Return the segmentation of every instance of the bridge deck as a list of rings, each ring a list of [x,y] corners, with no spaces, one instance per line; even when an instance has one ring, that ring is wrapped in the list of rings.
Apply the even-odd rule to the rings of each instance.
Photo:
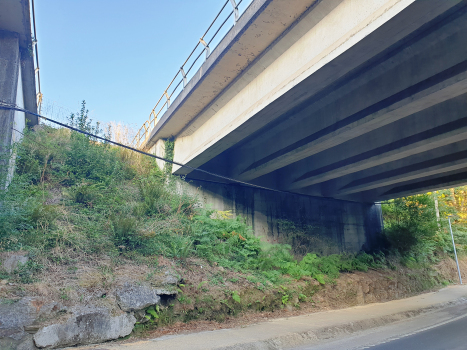
[[[467,24],[467,1],[358,0],[298,1],[294,5],[280,0],[255,0],[234,28],[228,34],[166,113],[153,132],[148,149],[160,138],[175,137],[175,160],[241,180],[297,193],[357,201],[369,202],[461,184],[467,182]],[[173,172],[202,180],[219,181],[175,167]]]

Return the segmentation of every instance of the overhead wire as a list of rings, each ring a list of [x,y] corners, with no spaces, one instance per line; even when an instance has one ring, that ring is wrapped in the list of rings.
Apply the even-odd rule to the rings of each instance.
[[[241,184],[246,186],[280,193],[291,194],[291,192],[284,191],[262,186],[243,181],[218,174],[202,169],[193,167],[162,157],[149,153],[140,150],[108,139],[88,132],[43,116],[37,113],[24,109],[12,104],[7,104],[4,102],[0,101],[0,109],[14,110],[36,116],[44,120],[94,138],[132,151],[140,154],[164,161],[165,162],[199,172],[225,180]],[[25,134],[15,129],[14,130],[25,136]]]

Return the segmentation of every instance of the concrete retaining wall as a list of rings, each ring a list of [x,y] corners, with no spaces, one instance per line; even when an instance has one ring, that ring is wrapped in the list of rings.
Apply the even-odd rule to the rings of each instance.
[[[294,233],[301,232],[314,237],[302,241],[312,245],[306,250],[326,254],[345,252],[357,252],[361,250],[368,250],[374,247],[382,230],[381,205],[370,203],[361,203],[275,192],[241,186],[201,181],[183,182],[183,187],[192,193],[196,193],[205,207],[223,211],[230,210],[236,216],[240,216],[246,219],[247,223],[253,227],[255,235],[268,242],[275,243],[291,243]],[[290,228],[291,224],[295,225],[296,230]],[[295,242],[300,247],[300,242]]]

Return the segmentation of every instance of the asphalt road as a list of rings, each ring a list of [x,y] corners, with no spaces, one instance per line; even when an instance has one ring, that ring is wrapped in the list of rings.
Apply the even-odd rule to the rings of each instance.
[[[359,350],[363,349],[378,350],[467,350],[467,306],[458,306],[416,317],[408,321],[404,321],[394,324],[350,336],[344,336],[326,343],[296,348],[296,350]]]
[[[459,319],[428,330],[382,344],[369,347],[366,349],[379,350],[401,349],[426,350],[463,350],[467,349],[467,316]]]

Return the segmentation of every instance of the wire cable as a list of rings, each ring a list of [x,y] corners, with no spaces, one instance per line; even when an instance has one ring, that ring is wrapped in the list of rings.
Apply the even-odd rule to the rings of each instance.
[[[281,193],[292,194],[291,192],[283,191],[262,186],[246,182],[208,171],[190,166],[165,158],[148,153],[123,144],[102,137],[79,129],[68,125],[43,116],[39,114],[29,111],[12,104],[7,104],[3,102],[0,102],[0,109],[14,110],[17,111],[33,115],[50,122],[91,137],[98,139],[104,142],[112,144],[135,152],[144,155],[172,164],[189,169],[193,171],[197,171],[215,177],[240,184],[250,187]],[[15,130],[23,135],[23,133],[17,130]]]

